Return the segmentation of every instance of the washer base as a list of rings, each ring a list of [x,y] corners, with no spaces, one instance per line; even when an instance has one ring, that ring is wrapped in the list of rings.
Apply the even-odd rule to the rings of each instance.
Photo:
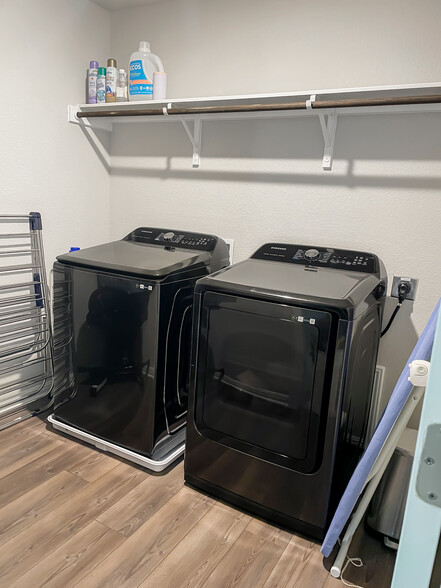
[[[148,458],[140,454],[94,436],[57,420],[53,414],[47,418],[54,428],[88,443],[103,451],[110,452],[145,468],[157,472],[161,472],[171,465],[172,463],[184,454],[185,446],[185,437],[182,441],[182,437],[177,435],[177,445],[159,460]]]

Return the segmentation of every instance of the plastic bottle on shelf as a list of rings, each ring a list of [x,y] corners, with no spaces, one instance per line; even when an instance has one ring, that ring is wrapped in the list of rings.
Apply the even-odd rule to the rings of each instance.
[[[106,67],[99,67],[98,71],[97,84],[97,103],[106,103]]]
[[[106,102],[116,102],[116,91],[117,81],[118,75],[117,64],[115,59],[110,58],[107,60],[106,77]]]
[[[166,97],[166,90],[167,74],[164,72],[154,72],[153,77],[153,100],[164,100]]]
[[[138,101],[151,100],[153,96],[153,76],[154,72],[164,72],[164,68],[162,62],[159,57],[152,53],[150,49],[150,43],[142,40],[139,44],[139,49],[131,55],[129,66],[129,101]]]
[[[90,61],[90,66],[88,71],[87,90],[87,103],[91,104],[95,104],[97,101],[97,81],[98,69],[99,65],[97,61]]]
[[[118,77],[116,95],[116,102],[123,102],[128,100],[127,93],[127,72],[123,69],[119,69],[118,73]]]

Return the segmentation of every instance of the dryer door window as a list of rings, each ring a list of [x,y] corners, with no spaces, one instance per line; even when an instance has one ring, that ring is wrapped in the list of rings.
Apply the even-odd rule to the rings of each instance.
[[[196,404],[196,422],[202,434],[219,442],[301,471],[312,471],[316,467],[321,408],[325,392],[325,373],[330,347],[329,343],[332,318],[329,313],[267,302],[211,293],[205,293],[204,298],[200,336]]]

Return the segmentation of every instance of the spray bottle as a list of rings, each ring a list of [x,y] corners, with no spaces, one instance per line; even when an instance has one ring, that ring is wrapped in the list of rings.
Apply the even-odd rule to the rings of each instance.
[[[87,88],[87,103],[91,104],[95,104],[97,101],[97,83],[98,67],[99,65],[97,61],[90,61],[90,67],[88,71]]]
[[[106,67],[99,67],[98,71],[97,84],[97,103],[106,103]]]
[[[106,77],[106,102],[116,102],[116,91],[118,75],[116,60],[110,58],[107,60]]]

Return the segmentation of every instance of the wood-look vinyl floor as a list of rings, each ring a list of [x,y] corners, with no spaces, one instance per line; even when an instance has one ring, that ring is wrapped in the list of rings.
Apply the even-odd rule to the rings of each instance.
[[[318,544],[264,522],[185,486],[182,461],[165,475],[152,475],[142,469],[55,432],[44,420],[35,417],[0,432],[0,587],[107,588],[335,588],[343,585],[328,574],[331,562],[323,561]],[[366,565],[362,569],[350,568],[346,573],[347,580],[367,587],[386,588],[390,585],[394,555],[377,540],[361,530],[353,541],[352,556],[362,555]]]

